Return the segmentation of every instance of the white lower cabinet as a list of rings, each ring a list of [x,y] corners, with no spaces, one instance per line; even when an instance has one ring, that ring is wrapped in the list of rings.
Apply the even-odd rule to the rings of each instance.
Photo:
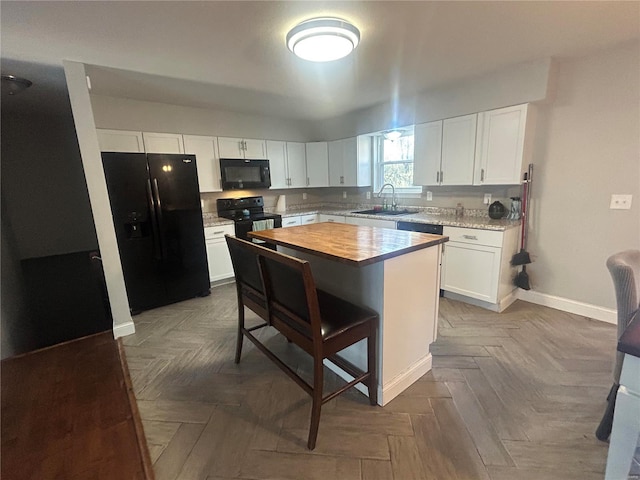
[[[511,294],[515,289],[513,278],[517,270],[510,266],[510,261],[517,248],[517,228],[512,228],[505,231],[496,231],[444,226],[443,234],[449,237],[449,241],[445,245],[442,262],[441,288],[445,291],[482,301],[495,306],[494,310],[500,311],[507,307],[515,298]]]
[[[345,220],[345,216],[341,215],[322,214],[318,214],[318,221],[321,222],[329,222],[342,223],[346,223]]]
[[[206,227],[204,228],[210,282],[232,278],[234,275],[233,267],[225,238],[225,234],[234,235],[234,225],[220,225],[222,226]]]
[[[295,226],[301,225],[301,221],[300,216],[290,216],[288,217],[283,217],[282,220],[282,228],[290,227]]]
[[[318,215],[316,214],[306,214],[308,215],[303,215],[299,216],[301,225],[305,225],[309,224],[318,223]]]
[[[357,217],[346,217],[346,223],[355,225],[376,227],[385,228],[396,229],[396,222],[394,221],[380,219],[376,219]]]
[[[293,216],[282,217],[282,227],[284,228],[294,226],[312,224],[318,222],[318,214],[305,214],[307,215]]]

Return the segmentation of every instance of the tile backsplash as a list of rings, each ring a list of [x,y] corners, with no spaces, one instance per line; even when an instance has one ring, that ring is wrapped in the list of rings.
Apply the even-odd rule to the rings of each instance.
[[[382,199],[377,197],[370,187],[329,187],[325,188],[299,189],[224,191],[217,193],[202,193],[201,197],[204,213],[216,213],[216,199],[221,198],[233,198],[257,195],[263,195],[266,210],[274,210],[280,195],[285,195],[287,210],[296,210],[311,209],[321,205],[342,205],[346,208],[354,208],[367,207],[382,204]],[[492,202],[498,200],[509,210],[511,202],[510,197],[521,196],[521,186],[496,186],[424,187],[421,196],[406,197],[398,196],[398,205],[402,207],[420,207],[455,208],[459,202],[467,210],[488,211],[488,205],[483,204],[484,195],[488,193],[492,196]],[[427,202],[427,190],[431,191],[433,200]],[[384,195],[388,200],[392,193],[387,189]],[[371,199],[366,198],[367,192],[371,192]],[[342,198],[345,191],[347,199]],[[307,198],[303,199],[304,192]]]

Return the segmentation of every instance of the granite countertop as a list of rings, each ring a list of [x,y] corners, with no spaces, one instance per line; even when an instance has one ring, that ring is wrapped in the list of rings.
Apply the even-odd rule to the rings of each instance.
[[[384,229],[339,223],[329,223],[325,222],[286,228],[249,232],[249,237],[256,238],[297,250],[309,253],[343,263],[355,266],[364,266],[418,250],[434,246],[448,241],[448,236],[436,235],[399,230]]]
[[[501,231],[521,225],[520,219],[516,221],[504,219],[495,220],[484,216],[467,215],[460,217],[446,213],[438,213],[422,211],[400,215],[377,215],[359,214],[351,213],[355,210],[361,210],[365,208],[340,209],[324,207],[312,209],[291,210],[280,214],[284,217],[300,216],[311,214],[325,214],[384,220],[398,221],[402,221],[478,229]],[[214,213],[203,213],[204,226],[209,227],[221,225],[232,225],[234,221],[219,217]]]
[[[513,220],[501,219],[496,220],[481,216],[470,216],[456,217],[455,215],[425,212],[421,212],[399,215],[379,215],[357,214],[351,212],[356,209],[344,210],[321,208],[320,209],[293,211],[282,213],[282,217],[297,216],[320,213],[321,214],[340,215],[354,217],[384,220],[399,221],[406,221],[420,223],[469,228],[502,231],[521,225],[520,220],[514,221]]]

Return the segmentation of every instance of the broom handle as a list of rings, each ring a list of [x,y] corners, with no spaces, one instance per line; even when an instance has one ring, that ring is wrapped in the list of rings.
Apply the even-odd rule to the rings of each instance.
[[[527,205],[528,181],[528,173],[525,171],[523,183],[522,208],[522,213],[521,236],[521,250],[525,250],[525,222]]]
[[[526,193],[527,201],[526,199],[527,207],[526,215],[524,221],[525,226],[524,227],[523,244],[523,248],[526,250],[528,242],[528,225],[530,204],[531,192],[531,185],[533,169],[533,164],[530,163],[528,167],[527,191]]]

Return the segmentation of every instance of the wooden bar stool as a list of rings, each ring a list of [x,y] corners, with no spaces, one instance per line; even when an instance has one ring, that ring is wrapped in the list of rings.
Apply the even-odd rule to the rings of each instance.
[[[313,357],[313,383],[309,384],[283,362],[254,336],[251,329],[241,328],[242,334],[249,339],[312,397],[312,408],[309,434],[307,447],[311,450],[315,448],[322,405],[358,383],[367,386],[371,405],[377,405],[377,335],[379,316],[375,311],[354,304],[316,288],[310,266],[308,262],[273,251],[236,238],[227,237],[227,241],[236,256],[242,255],[247,262],[257,257],[265,296],[268,323]],[[328,359],[351,375],[354,379],[335,391],[323,396],[324,375],[323,360]],[[364,339],[367,339],[368,351],[366,372],[336,355],[339,351]]]

